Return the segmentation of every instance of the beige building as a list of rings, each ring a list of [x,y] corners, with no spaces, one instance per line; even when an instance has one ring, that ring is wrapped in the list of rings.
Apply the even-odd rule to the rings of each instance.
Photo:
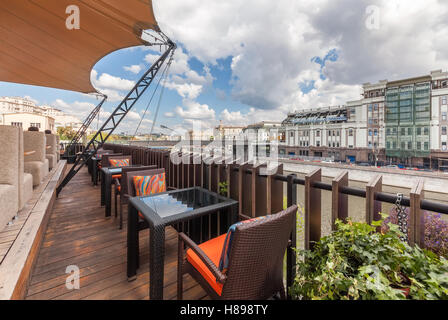
[[[46,105],[39,106],[34,102],[26,98],[18,97],[0,97],[0,114],[30,114],[53,118],[54,130],[55,130],[59,127],[72,127],[73,130],[77,131],[82,126],[82,122],[77,117],[66,114],[60,110]],[[16,123],[39,123],[43,126],[43,122],[28,121],[29,115],[22,120],[16,118]],[[87,135],[94,131],[88,129]],[[52,123],[50,119],[48,123]],[[23,125],[25,129],[26,129],[24,124]]]
[[[39,128],[39,131],[51,130],[54,134],[56,129],[55,126],[55,119],[51,117],[30,113],[5,113],[0,115],[0,125],[9,125],[21,127],[23,130],[27,130],[30,127],[35,127]]]
[[[220,137],[225,139],[226,140],[232,140],[237,139],[238,136],[242,133],[245,128],[244,126],[230,126],[222,125],[222,122],[220,125],[215,128],[213,134],[215,138],[219,138]]]

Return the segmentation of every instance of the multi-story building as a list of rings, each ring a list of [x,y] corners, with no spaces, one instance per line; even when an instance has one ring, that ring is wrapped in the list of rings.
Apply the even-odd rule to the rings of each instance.
[[[11,125],[20,127],[26,130],[30,127],[37,127],[41,131],[49,130],[55,133],[55,122],[54,118],[47,116],[31,113],[22,112],[20,113],[6,113],[0,114],[0,125]]]
[[[367,112],[362,112],[367,107],[360,101],[353,101],[344,106],[330,107],[326,109],[309,110],[298,113],[290,114],[283,122],[286,132],[286,145],[279,148],[280,155],[294,155],[314,157],[333,158],[337,161],[347,161],[351,162],[360,161],[367,161],[368,157],[367,142]]]
[[[235,126],[223,125],[221,122],[220,125],[215,128],[213,134],[215,138],[221,138],[225,140],[233,140],[237,139],[242,132],[245,127],[243,126]]]
[[[283,142],[285,138],[285,131],[283,127],[281,122],[271,121],[263,121],[253,124],[251,124],[244,128],[243,131],[244,133],[250,132],[254,134],[257,143],[263,143],[271,141],[276,140]]]
[[[304,111],[288,115],[283,123],[286,129],[286,146],[279,149],[282,154],[322,157],[332,157],[337,161],[403,164],[413,166],[439,167],[441,162],[448,160],[448,101],[448,73],[437,70],[425,76],[395,81],[382,80],[375,84],[367,83],[363,85],[362,100],[348,102],[345,106],[333,108]]]
[[[0,114],[8,114],[7,119],[12,117],[16,119],[15,123],[39,123],[43,124],[41,117],[49,117],[48,123],[55,127],[50,130],[55,130],[59,127],[70,127],[76,131],[82,126],[82,122],[74,116],[68,115],[58,109],[46,105],[40,106],[36,105],[36,103],[26,98],[16,97],[0,97]],[[90,134],[93,130],[88,129],[86,133]],[[30,119],[31,115],[36,116],[34,120]],[[21,115],[23,115],[24,119],[20,119]],[[16,114],[18,116],[12,116],[12,114]]]

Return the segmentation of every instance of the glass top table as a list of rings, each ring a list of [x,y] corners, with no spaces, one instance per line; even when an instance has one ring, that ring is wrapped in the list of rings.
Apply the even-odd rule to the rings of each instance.
[[[149,196],[140,196],[134,197],[129,200],[128,221],[128,251],[127,272],[128,280],[135,279],[138,263],[138,237],[139,213],[149,226],[150,230],[150,299],[163,299],[164,256],[165,240],[165,226],[173,226],[200,217],[215,214],[219,212],[221,219],[224,218],[225,222],[221,223],[228,226],[237,221],[237,216],[238,202],[232,199],[227,198],[200,187],[192,187],[194,188],[181,189],[170,191]]]

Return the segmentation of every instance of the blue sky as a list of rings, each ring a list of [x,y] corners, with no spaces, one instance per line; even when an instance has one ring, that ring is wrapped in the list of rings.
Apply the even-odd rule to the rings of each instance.
[[[339,105],[360,98],[363,83],[374,83],[382,79],[394,80],[429,74],[431,70],[448,69],[448,2],[438,0],[343,0],[280,0],[274,6],[271,0],[182,0],[154,0],[153,4],[156,17],[160,27],[178,46],[157,123],[176,129],[190,129],[193,121],[198,121],[205,126],[214,127],[222,120],[224,124],[245,125],[264,120],[283,120],[288,112]],[[94,68],[92,84],[111,97],[100,117],[104,120],[150,64],[156,53],[144,48],[122,49],[105,57]],[[28,96],[42,104],[52,105],[83,119],[98,101],[79,93],[0,82],[0,96]],[[119,131],[134,132],[149,98],[148,91],[120,126]],[[154,105],[142,123],[142,132],[149,132],[154,114]],[[372,28],[371,6],[376,9],[375,28]]]
[[[231,111],[249,111],[249,106],[232,99],[231,93],[232,87],[231,83],[232,73],[230,67],[232,56],[227,58],[219,59],[215,65],[208,65],[213,81],[210,85],[204,87],[200,95],[195,99],[198,103],[213,106],[215,112],[219,113],[226,108]],[[99,61],[94,67],[99,75],[106,74],[126,80],[137,81],[149,67],[150,63],[144,60],[147,54],[159,54],[159,52],[150,50],[143,46],[119,50],[110,54]],[[28,97],[36,101],[40,105],[52,105],[76,116],[82,121],[86,113],[79,113],[74,110],[66,108],[55,102],[60,99],[69,105],[79,102],[87,102],[93,105],[97,103],[94,96],[90,98],[83,94],[63,90],[3,82],[0,82],[0,96],[15,96]],[[175,108],[183,104],[182,97],[175,89],[165,88],[156,125],[155,131],[160,132],[159,124],[174,127],[183,120],[176,117],[166,117],[165,114],[170,113],[176,115]],[[146,108],[157,82],[158,77],[131,110],[141,114]],[[194,57],[188,57],[188,67],[199,75],[204,75],[204,64]],[[155,110],[159,97],[161,88],[160,86],[146,114],[145,119],[153,120]],[[103,109],[110,112],[121,102],[117,100],[107,102]],[[138,65],[142,69],[137,73],[125,70],[124,66]],[[115,90],[123,95],[127,94],[127,90]],[[187,53],[181,44],[177,50]],[[149,132],[150,125],[147,125],[143,132]],[[131,128],[125,131],[132,132]]]

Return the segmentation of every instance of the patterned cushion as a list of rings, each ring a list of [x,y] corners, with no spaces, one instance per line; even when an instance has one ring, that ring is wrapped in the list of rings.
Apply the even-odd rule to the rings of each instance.
[[[230,226],[225,239],[223,248],[222,249],[221,257],[219,262],[219,266],[218,266],[220,271],[225,274],[227,270],[229,264],[229,260],[232,242],[236,228],[238,225],[249,223],[267,218],[263,216],[255,218],[246,220],[238,222]]]
[[[130,164],[130,160],[129,158],[127,159],[110,159],[109,162],[112,167],[122,167],[129,166]]]
[[[155,174],[157,175],[147,176],[133,176],[133,180],[136,192],[136,196],[141,196],[154,194],[164,192],[166,191],[165,177],[165,173]]]

